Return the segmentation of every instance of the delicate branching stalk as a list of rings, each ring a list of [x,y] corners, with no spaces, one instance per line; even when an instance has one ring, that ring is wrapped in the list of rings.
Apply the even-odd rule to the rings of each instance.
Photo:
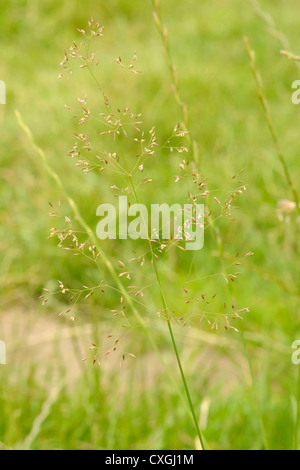
[[[274,144],[279,159],[284,171],[285,178],[290,189],[294,203],[295,202],[298,211],[300,215],[299,197],[293,181],[291,177],[289,169],[285,158],[279,143],[279,139],[272,121],[267,100],[264,94],[262,80],[260,75],[256,67],[255,62],[255,54],[251,47],[250,43],[248,38],[244,38],[245,47],[249,57],[250,61],[250,67],[256,82],[257,90],[258,97],[264,112],[264,116]]]
[[[117,288],[110,287],[121,293],[121,304],[125,300],[133,313],[139,325],[143,328],[155,350],[164,364],[160,354],[159,349],[147,328],[133,298],[129,295],[133,292],[127,292],[125,286],[120,278],[125,272],[118,275],[108,256],[101,250],[100,243],[80,212],[75,202],[69,195],[62,181],[49,165],[45,154],[36,144],[30,131],[22,120],[20,114],[16,112],[19,123],[37,152],[43,160],[48,173],[56,182],[71,207],[77,221],[89,238],[95,249],[100,260],[114,281]],[[102,35],[102,28],[96,23],[97,30],[91,29],[91,33],[88,37],[88,46],[87,55],[83,56],[79,51],[83,43],[78,47],[74,41],[70,51],[70,58],[79,58],[82,62],[81,68],[86,67],[97,84],[97,88],[103,98],[107,111],[106,123],[108,127],[108,131],[99,134],[112,133],[115,141],[119,147],[120,152],[112,154],[116,156],[115,164],[122,177],[126,176],[129,180],[129,186],[124,189],[134,195],[137,204],[139,204],[138,191],[139,186],[135,187],[132,171],[130,171],[121,140],[119,136],[122,125],[118,118],[114,123],[110,118],[115,115],[110,112],[110,104],[96,76],[91,67],[94,61],[95,55],[93,54],[89,58],[89,49],[90,41],[93,35]],[[205,443],[200,428],[180,357],[172,326],[173,316],[172,311],[168,306],[159,272],[155,250],[147,228],[149,248],[149,252],[156,279],[155,285],[158,286],[162,309],[157,314],[162,312],[168,326],[168,331],[180,373],[184,390],[187,400],[183,400],[185,404],[189,408],[200,444],[202,449],[205,449]],[[192,170],[193,183],[202,190],[202,186],[207,186],[200,179],[200,173],[197,143],[193,138],[188,130],[189,123],[187,106],[182,101],[179,92],[176,68],[173,65],[169,46],[167,30],[162,27],[160,15],[159,0],[153,2],[155,9],[154,17],[163,39],[168,64],[171,74],[172,87],[176,101],[180,106],[183,117],[183,131],[177,134],[178,124],[173,131],[172,137],[187,134],[193,155],[194,164]],[[225,274],[223,242],[219,231],[215,224],[215,220],[211,218],[208,225],[212,227],[216,236],[224,277],[228,286],[228,280]],[[91,146],[85,134],[75,134],[78,140],[84,142],[82,148],[78,149],[77,142],[69,154],[73,156],[79,156],[82,149],[90,150]],[[86,100],[79,100],[83,113],[83,118],[78,122],[82,124],[92,115],[86,106]],[[80,160],[76,165],[81,167],[86,173],[96,168],[89,160]],[[236,194],[242,194],[241,188],[245,189],[245,184],[231,195],[231,199],[224,202],[224,206],[227,211]],[[64,69],[68,69],[67,63],[69,58],[66,52],[62,65]],[[198,194],[189,193],[190,197],[196,205]],[[236,331],[238,330],[229,324],[227,316],[225,315],[226,320],[225,329],[232,328]],[[65,240],[64,232],[60,232],[60,245]],[[140,122],[136,122],[135,129],[140,133],[139,126]],[[103,150],[103,154],[108,156],[109,161],[112,155]],[[206,197],[210,191],[204,191],[201,196]],[[124,166],[119,163],[119,154],[123,160]],[[186,160],[183,160],[183,164],[180,165],[181,169],[185,168]],[[124,68],[120,58],[115,60]],[[230,279],[234,282],[236,276],[232,274]],[[188,151],[183,146],[179,151]],[[215,323],[208,322],[214,329]],[[88,26],[93,27],[93,19]],[[143,172],[143,164],[138,167]],[[174,380],[172,374],[168,371],[169,376]],[[236,311],[235,317],[241,318]],[[86,298],[94,292],[88,292]],[[81,34],[86,35],[85,31],[81,30]],[[221,204],[215,196],[216,203]],[[239,311],[250,311],[246,308]],[[125,137],[127,132],[123,127]],[[102,163],[102,158],[96,155]],[[133,62],[137,58],[134,54]],[[152,129],[149,133],[153,136]],[[131,61],[129,68],[133,66]],[[104,112],[99,115],[105,116]],[[77,246],[77,239],[74,234]],[[145,151],[150,151],[145,147]],[[114,184],[114,188],[119,189]],[[133,168],[135,169],[139,163]],[[138,139],[133,139],[138,142]]]

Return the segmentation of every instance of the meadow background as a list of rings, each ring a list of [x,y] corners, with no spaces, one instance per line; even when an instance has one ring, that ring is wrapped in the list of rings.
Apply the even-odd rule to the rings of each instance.
[[[110,289],[105,296],[95,295],[77,305],[74,313],[59,315],[67,306],[63,296],[53,296],[42,306],[43,288],[57,291],[57,279],[74,288],[97,284],[98,274],[93,265],[58,248],[55,240],[48,238],[53,219],[48,214],[57,210],[59,200],[65,215],[72,217],[66,196],[49,175],[39,155],[20,126],[15,111],[19,111],[39,147],[92,228],[97,228],[96,208],[112,194],[104,176],[96,172],[83,174],[66,154],[73,145],[78,126],[64,105],[78,107],[77,98],[87,94],[96,109],[99,95],[94,81],[85,69],[77,69],[73,77],[59,79],[60,63],[73,41],[80,42],[81,37],[76,28],[85,29],[91,16],[104,27],[104,36],[92,44],[100,60],[99,79],[113,106],[142,114],[145,129],[155,126],[158,138],[164,141],[177,123],[183,121],[182,110],[174,98],[163,44],[153,19],[152,1],[113,0],[109,2],[40,0],[0,1],[0,78],[7,86],[6,105],[0,105],[1,138],[0,155],[0,267],[0,339],[6,342],[8,364],[0,366],[0,449],[193,449],[199,447],[192,421],[184,400],[166,373],[161,358],[181,391],[181,382],[165,323],[154,312],[160,309],[159,292],[151,291],[149,312],[141,310],[151,334],[159,346],[160,358],[156,354],[142,329],[138,327],[119,333],[123,322],[112,315],[111,309],[120,304],[120,294]],[[211,330],[207,322],[193,321],[191,329],[174,323],[174,331],[198,419],[208,447],[212,449],[289,449],[298,447],[300,381],[297,366],[291,362],[292,342],[300,338],[299,281],[299,224],[294,213],[283,221],[278,218],[278,201],[292,197],[260,106],[243,39],[247,35],[255,52],[271,114],[288,167],[298,191],[300,178],[298,132],[299,108],[291,103],[291,82],[300,78],[297,64],[279,53],[283,49],[300,54],[298,4],[297,0],[263,0],[260,5],[255,1],[216,0],[173,2],[166,0],[161,5],[162,22],[168,29],[170,52],[178,73],[178,88],[189,113],[189,129],[198,146],[201,174],[215,191],[230,190],[233,176],[246,167],[242,177],[248,189],[239,200],[236,221],[217,223],[224,249],[221,260],[214,234],[209,232],[193,266],[193,275],[203,280],[192,291],[192,296],[218,291],[217,311],[228,296],[226,283],[219,282],[222,266],[227,271],[237,253],[255,253],[239,266],[240,276],[232,294],[239,305],[251,310],[235,325],[239,331]],[[177,190],[173,177],[178,171],[178,159],[163,150],[157,162],[147,170],[153,181],[145,195],[147,202],[175,201]],[[192,257],[172,255],[163,279],[165,292],[172,298],[185,284]],[[122,336],[122,347],[136,358],[128,355],[120,368],[120,355],[100,356],[101,368],[94,360],[93,343],[105,348],[110,334]],[[134,248],[131,241],[101,245],[113,264]],[[128,64],[135,49],[137,53],[136,67],[142,74],[125,73],[115,61],[118,56]],[[146,266],[140,281],[146,284],[151,276],[151,268]]]

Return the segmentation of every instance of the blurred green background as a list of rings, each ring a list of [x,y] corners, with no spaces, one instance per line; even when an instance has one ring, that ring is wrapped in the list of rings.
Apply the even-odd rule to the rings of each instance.
[[[60,176],[67,193],[73,198],[89,225],[96,231],[96,207],[114,196],[109,186],[119,183],[118,175],[93,172],[84,175],[67,154],[74,144],[74,134],[80,127],[71,116],[79,109],[77,97],[85,97],[97,113],[105,111],[94,81],[87,70],[74,65],[73,77],[58,79],[65,50],[82,39],[76,28],[85,29],[91,16],[104,26],[104,37],[95,39],[90,46],[100,60],[96,73],[113,109],[129,107],[135,113],[142,113],[143,129],[155,127],[159,141],[164,143],[183,114],[175,100],[162,42],[154,22],[152,1],[113,0],[109,2],[38,0],[0,1],[0,80],[6,81],[6,105],[0,105],[1,139],[0,162],[0,200],[1,294],[0,339],[6,341],[7,365],[0,365],[0,444],[3,449],[194,449],[198,444],[190,414],[178,390],[182,389],[176,362],[164,320],[155,314],[162,307],[158,289],[151,289],[138,308],[161,352],[158,358],[143,330],[136,325],[124,333],[121,319],[110,312],[120,306],[120,293],[110,288],[77,305],[73,312],[58,316],[68,308],[64,296],[53,296],[42,306],[43,288],[58,290],[58,279],[75,289],[99,284],[103,274],[86,257],[73,257],[48,236],[53,220],[48,213],[56,211],[61,200],[63,215],[73,218],[65,195],[48,175],[42,161],[18,123],[14,110],[18,110],[52,167]],[[242,177],[248,189],[238,201],[237,221],[217,221],[224,248],[224,261],[220,260],[215,235],[208,230],[203,249],[197,254],[171,252],[163,260],[162,283],[169,301],[183,308],[192,328],[173,326],[200,425],[210,449],[289,449],[298,446],[298,400],[300,392],[297,366],[291,363],[292,341],[300,339],[299,298],[299,224],[294,213],[282,222],[277,213],[278,200],[292,198],[258,100],[243,39],[247,35],[256,54],[256,64],[261,73],[273,121],[293,180],[299,191],[298,107],[291,103],[291,83],[300,76],[296,64],[279,53],[283,48],[299,54],[299,23],[296,0],[264,1],[260,12],[258,3],[214,0],[175,2],[165,1],[161,6],[162,20],[168,30],[171,55],[178,72],[180,94],[189,111],[189,129],[198,146],[201,174],[219,199],[237,187],[232,177],[246,167]],[[190,274],[201,282],[191,283],[189,293],[193,299],[204,293],[217,294],[213,311],[223,311],[223,304],[234,298],[239,307],[251,310],[236,325],[239,331],[212,330],[188,310],[182,288]],[[153,179],[142,194],[144,203],[172,201],[186,190],[173,184],[181,157],[162,150],[144,174]],[[102,243],[102,247],[119,273],[118,260],[131,259],[135,244],[128,241]],[[255,254],[237,268],[242,274],[229,290],[221,275],[222,267],[230,274],[235,255],[250,252]],[[135,282],[144,287],[153,283],[153,271],[149,263],[141,270],[138,264],[134,269]],[[114,61],[118,56],[127,64],[137,50],[136,67],[142,74],[128,74]],[[105,350],[111,348],[110,334],[122,339],[122,349],[105,357]],[[89,129],[100,148],[105,143],[92,120]],[[101,367],[94,363],[93,343],[101,348]],[[177,390],[163,368],[162,357],[178,385]],[[137,152],[132,141],[125,142],[127,155]],[[120,368],[122,350],[136,357],[127,356]],[[116,151],[112,142],[108,151]]]

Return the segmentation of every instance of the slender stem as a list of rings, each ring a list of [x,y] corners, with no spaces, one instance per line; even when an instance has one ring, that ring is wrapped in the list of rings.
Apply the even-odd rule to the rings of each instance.
[[[177,361],[181,376],[185,391],[190,408],[197,434],[201,444],[202,450],[205,450],[205,446],[201,431],[200,430],[198,422],[191,397],[187,383],[183,369],[179,355],[176,343],[171,325],[170,320],[168,317],[167,321],[168,327],[172,342]]]
[[[190,409],[198,437],[201,444],[202,450],[205,450],[204,440],[201,432],[199,426],[194,407],[189,390],[189,388],[186,380],[181,361],[180,359],[176,342],[173,332],[170,319],[167,308],[166,302],[163,293],[155,258],[153,256],[153,264],[155,269],[156,275],[160,290],[164,310],[167,314],[166,320],[167,320],[168,329],[170,334],[171,339],[177,362],[180,372],[187,399]]]
[[[194,423],[199,440],[201,444],[202,450],[205,450],[204,442],[199,426],[195,411],[189,390],[179,355],[178,350],[172,328],[169,315],[166,301],[164,296],[159,274],[156,261],[153,250],[152,243],[150,239],[148,239],[149,244],[152,258],[152,261],[155,272],[156,277],[160,292],[163,308],[163,310],[166,314],[166,319],[171,340],[180,372],[189,407],[191,412]],[[118,136],[116,139],[118,143],[124,163],[137,204],[139,201],[138,196],[133,182],[131,174],[129,174],[127,162]],[[146,224],[144,218],[143,219],[144,225],[146,230]]]

